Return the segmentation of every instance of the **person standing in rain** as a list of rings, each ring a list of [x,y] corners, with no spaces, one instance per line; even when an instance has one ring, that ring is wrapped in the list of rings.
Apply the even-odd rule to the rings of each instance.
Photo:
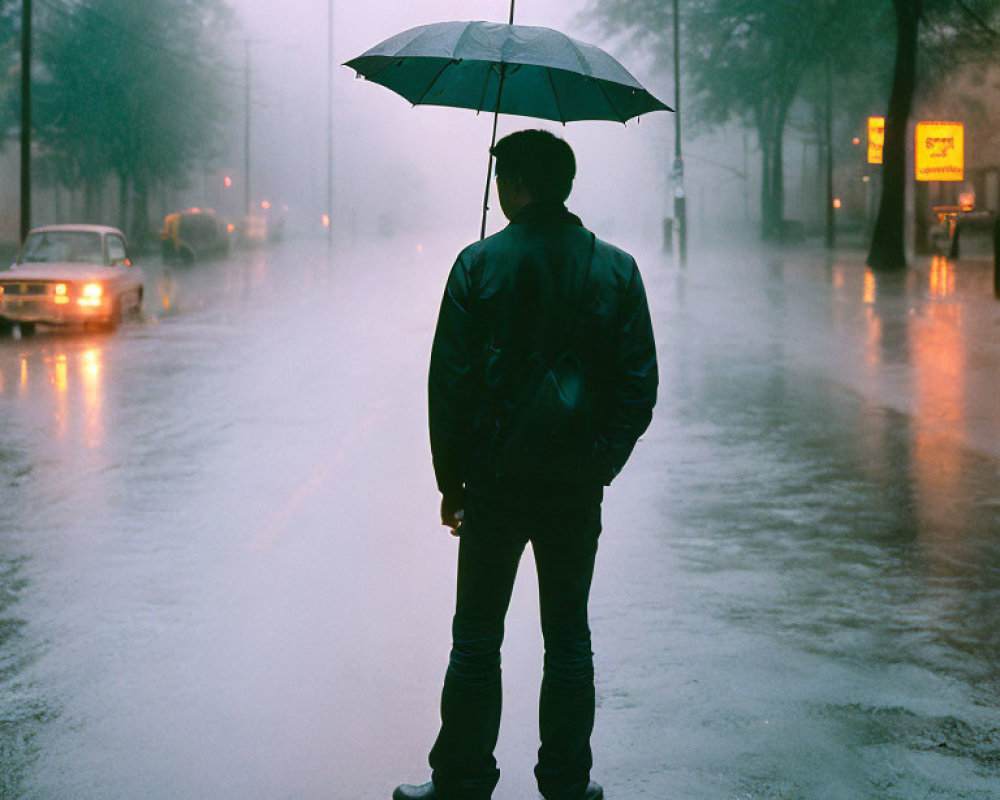
[[[431,781],[419,786],[403,784],[393,792],[393,800],[489,800],[499,778],[494,752],[501,718],[501,649],[505,619],[522,551],[530,540],[536,565],[545,653],[539,712],[540,747],[534,773],[545,800],[601,800],[604,790],[590,778],[592,759],[590,741],[595,715],[594,671],[587,608],[600,532],[603,489],[619,473],[651,419],[658,379],[655,346],[645,292],[635,260],[625,252],[596,238],[565,206],[577,168],[573,151],[565,141],[543,130],[524,130],[503,138],[494,148],[498,197],[509,226],[462,251],[449,274],[435,334],[429,373],[429,421],[434,470],[441,495],[441,520],[459,539],[457,598],[452,647],[442,693],[440,732],[430,753]]]

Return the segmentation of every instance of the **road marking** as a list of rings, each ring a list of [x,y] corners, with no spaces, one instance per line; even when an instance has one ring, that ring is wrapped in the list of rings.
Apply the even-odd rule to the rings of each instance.
[[[318,465],[313,468],[311,476],[292,493],[291,497],[273,513],[265,524],[247,543],[247,549],[259,552],[269,549],[288,528],[294,517],[313,495],[326,484],[330,476],[340,474],[346,463],[347,454],[364,434],[387,416],[388,403],[381,399],[372,408],[371,412],[343,437],[333,458],[325,464]]]

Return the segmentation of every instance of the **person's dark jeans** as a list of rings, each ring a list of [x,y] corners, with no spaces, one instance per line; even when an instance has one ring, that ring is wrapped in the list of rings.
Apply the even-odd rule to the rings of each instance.
[[[527,542],[531,541],[537,571],[545,652],[539,714],[540,746],[535,773],[540,792],[548,800],[580,800],[587,786],[592,762],[590,738],[594,722],[594,671],[587,608],[601,524],[599,498],[547,508],[517,508],[502,500],[469,495],[459,547],[457,601],[453,627],[453,644],[441,699],[442,727],[429,757],[435,788],[447,800],[488,800],[499,778],[494,752],[500,724],[502,698],[500,656],[504,625],[520,558]]]

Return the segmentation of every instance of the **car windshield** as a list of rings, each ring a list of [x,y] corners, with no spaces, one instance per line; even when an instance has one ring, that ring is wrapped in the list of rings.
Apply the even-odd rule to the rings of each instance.
[[[100,233],[84,231],[44,231],[28,235],[25,243],[22,263],[36,263],[65,262],[99,264],[104,263]]]

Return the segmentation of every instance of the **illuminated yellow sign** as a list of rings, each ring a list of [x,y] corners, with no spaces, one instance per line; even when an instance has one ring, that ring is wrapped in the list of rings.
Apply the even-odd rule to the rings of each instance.
[[[964,179],[964,124],[955,122],[921,122],[916,125],[915,142],[915,178],[921,181],[960,181]]]
[[[873,164],[883,164],[884,131],[885,121],[884,117],[876,117],[872,116],[868,118],[868,163]]]

